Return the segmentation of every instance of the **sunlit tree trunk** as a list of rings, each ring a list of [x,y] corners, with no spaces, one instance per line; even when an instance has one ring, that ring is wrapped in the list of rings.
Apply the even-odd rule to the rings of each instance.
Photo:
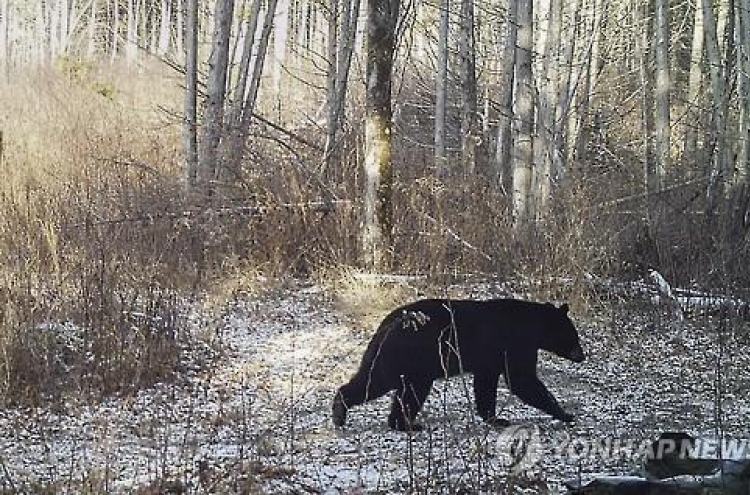
[[[233,92],[234,98],[230,111],[228,120],[232,128],[233,132],[238,132],[241,124],[246,95],[248,91],[248,82],[250,78],[250,71],[252,59],[254,43],[259,19],[262,1],[256,0],[253,3],[245,23],[242,40],[241,55],[235,84]]]
[[[392,241],[392,186],[393,176],[391,159],[392,149],[392,119],[391,94],[396,28],[400,4],[400,0],[369,0],[368,7],[366,101],[364,174],[365,179],[363,241],[364,262],[371,270],[384,270],[388,264],[388,254]]]
[[[738,132],[739,136],[739,147],[736,170],[735,184],[742,197],[750,194],[750,147],[750,0],[740,0],[736,14],[738,22],[738,27],[736,31],[738,37],[737,48],[738,58],[737,62],[738,70],[738,91],[740,111]],[[747,197],[740,200],[747,201]],[[750,217],[747,222],[750,223]]]
[[[656,70],[656,78],[654,102],[655,106],[654,126],[655,134],[656,184],[658,189],[662,189],[665,185],[666,175],[671,163],[670,99],[671,85],[669,65],[670,30],[669,25],[669,5],[668,0],[655,0],[654,33],[654,47]]]
[[[545,16],[539,20],[544,26],[543,31],[546,35],[539,37],[539,44],[538,53],[543,53],[544,57],[538,67],[539,71],[536,85],[538,94],[537,117],[537,130],[534,136],[534,152],[536,157],[534,163],[537,170],[534,187],[538,195],[538,203],[536,207],[537,216],[544,216],[547,211],[549,200],[551,196],[553,179],[557,174],[560,166],[555,109],[558,105],[558,74],[561,14],[562,5],[561,0],[545,0],[538,5],[544,5]]]
[[[572,165],[569,157],[568,120],[571,115],[577,90],[579,67],[574,63],[579,29],[579,17],[578,0],[573,0],[569,2],[563,2],[561,23],[566,33],[561,39],[560,74],[560,84],[558,92],[558,100],[561,104],[556,107],[555,116],[557,131],[560,136],[560,143],[562,168],[567,169]]]
[[[136,0],[127,0],[127,15],[126,34],[125,57],[128,64],[132,64],[136,62],[138,54],[138,19],[137,4]]]
[[[526,227],[534,212],[533,197],[531,188],[533,181],[533,133],[534,119],[532,63],[533,37],[532,23],[533,19],[533,5],[532,0],[519,0],[517,17],[518,29],[518,37],[516,51],[516,113],[518,120],[518,130],[513,148],[512,167],[513,176],[512,185],[514,224],[517,229]]]
[[[172,2],[169,0],[161,0],[161,6],[159,28],[159,32],[156,53],[161,56],[164,56],[169,51],[170,39],[172,28],[171,29],[172,13]]]
[[[198,35],[199,31],[198,22],[198,0],[185,0],[185,47],[186,51],[185,58],[186,65],[185,67],[186,81],[184,109],[185,114],[184,140],[186,167],[187,185],[191,188],[197,186],[198,172],[198,165],[197,110],[198,70]]]
[[[440,6],[438,36],[436,88],[435,121],[434,137],[435,151],[435,165],[438,175],[445,176],[448,171],[446,144],[447,107],[448,59],[449,19],[450,0],[441,0]]]
[[[360,4],[360,0],[347,1],[343,2],[340,23],[333,19],[329,31],[329,57],[327,99],[329,113],[328,117],[326,141],[324,151],[324,169],[329,168],[335,159],[344,114],[349,74],[354,46]],[[331,0],[331,15],[338,12],[338,0]]]
[[[224,131],[224,111],[228,71],[230,33],[233,19],[234,0],[217,0],[214,17],[214,31],[212,41],[212,51],[209,59],[208,78],[206,88],[206,106],[204,114],[202,136],[200,144],[200,155],[197,178],[198,185],[204,194],[211,195],[214,187],[214,183],[222,171],[223,159],[219,152],[222,135]]]
[[[478,146],[480,138],[477,115],[477,89],[474,24],[474,0],[461,0],[460,39],[459,53],[461,64],[461,139],[463,170],[467,176],[473,175],[475,171],[478,157]]]
[[[697,155],[701,154],[698,150],[696,140],[700,123],[705,121],[703,117],[701,91],[703,80],[703,62],[704,34],[702,0],[697,0],[694,13],[691,53],[691,61],[688,84],[687,103],[688,109],[684,118],[685,138],[682,160],[683,165],[692,165],[701,161]]]
[[[716,207],[723,190],[723,183],[726,178],[725,147],[726,116],[725,99],[725,83],[721,47],[717,33],[716,18],[711,0],[702,0],[703,18],[705,40],[710,79],[710,92],[711,118],[707,143],[709,150],[710,163],[709,178],[706,194],[707,198],[707,212],[712,213]]]
[[[274,28],[273,39],[274,37],[272,68],[272,73],[273,93],[280,104],[281,99],[281,87],[283,67],[286,61],[288,40],[289,36],[289,8],[290,4],[289,0],[278,0],[275,12],[275,16],[273,24]]]
[[[8,0],[0,0],[0,80],[7,78],[10,64],[9,61],[10,56],[9,49],[9,25],[10,23],[8,17],[9,13],[8,4]]]
[[[509,0],[507,6],[507,20],[505,24],[505,37],[501,52],[501,71],[498,83],[499,88],[498,101],[500,114],[498,128],[497,145],[494,163],[494,174],[500,186],[504,189],[510,175],[511,163],[510,159],[511,155],[513,126],[514,118],[513,103],[515,80],[515,62],[518,27],[517,12],[517,1]]]

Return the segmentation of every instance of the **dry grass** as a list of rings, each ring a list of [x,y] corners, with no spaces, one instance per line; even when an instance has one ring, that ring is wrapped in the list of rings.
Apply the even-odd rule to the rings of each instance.
[[[101,394],[130,389],[166,377],[177,358],[179,331],[178,301],[168,280],[173,277],[175,236],[171,229],[143,220],[178,197],[179,126],[167,124],[164,114],[154,112],[154,99],[165,95],[143,90],[150,75],[122,77],[114,67],[108,74],[31,72],[0,91],[0,125],[3,131],[0,195],[0,323],[0,401],[37,400],[57,395],[71,389]]]

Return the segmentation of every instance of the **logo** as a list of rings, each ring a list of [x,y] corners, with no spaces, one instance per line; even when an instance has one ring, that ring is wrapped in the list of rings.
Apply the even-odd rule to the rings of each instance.
[[[501,432],[498,437],[496,444],[496,449],[499,461],[503,467],[508,468],[511,474],[519,474],[529,469],[538,463],[543,454],[543,449],[538,428],[534,425],[512,425]]]

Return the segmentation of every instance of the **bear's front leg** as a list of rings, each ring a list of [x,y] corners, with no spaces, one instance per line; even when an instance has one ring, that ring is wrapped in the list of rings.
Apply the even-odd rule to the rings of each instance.
[[[528,405],[534,407],[547,413],[556,419],[562,420],[564,422],[570,422],[574,420],[574,416],[564,411],[552,394],[548,390],[536,375],[526,376],[516,376],[508,377],[509,387],[512,393]]]
[[[574,416],[564,411],[555,398],[541,381],[536,374],[537,352],[529,349],[519,349],[514,352],[508,351],[506,355],[506,362],[505,379],[510,391],[525,403],[549,414],[554,418],[567,422],[573,421]]]
[[[396,390],[393,397],[391,409],[388,420],[389,426],[393,429],[401,431],[420,431],[424,428],[415,422],[416,417],[420,410],[428,395],[432,385],[432,380],[418,380],[408,379],[402,376],[401,379],[401,384]]]

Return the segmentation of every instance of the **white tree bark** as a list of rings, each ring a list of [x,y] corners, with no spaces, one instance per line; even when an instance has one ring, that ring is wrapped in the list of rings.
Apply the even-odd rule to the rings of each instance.
[[[739,121],[739,150],[737,156],[737,162],[735,180],[735,186],[740,192],[740,196],[750,194],[750,69],[750,0],[740,0],[737,11],[738,27],[736,31],[738,38],[737,44],[738,52],[738,93],[740,110]]]
[[[474,175],[478,158],[479,132],[477,114],[477,89],[474,23],[474,0],[461,0],[460,39],[459,54],[461,62],[461,140],[463,171],[467,177]]]
[[[392,145],[392,122],[391,93],[393,64],[396,41],[396,29],[400,5],[400,0],[369,0],[368,5],[366,114],[365,123],[365,148],[364,171],[365,175],[364,216],[362,239],[365,266],[373,270],[382,270],[388,266],[388,253],[392,240],[392,165],[391,161]]]
[[[513,175],[509,172],[511,168],[511,151],[513,143],[513,131],[514,113],[513,104],[515,81],[515,60],[518,29],[517,12],[518,6],[516,0],[509,0],[508,3],[504,42],[501,51],[501,71],[498,83],[499,87],[498,101],[500,109],[497,143],[494,165],[494,174],[501,188],[505,189],[506,178]]]
[[[669,49],[670,45],[669,6],[668,0],[655,0],[654,35],[654,46],[656,69],[656,78],[654,102],[655,106],[654,128],[655,132],[656,186],[660,190],[666,186],[666,175],[671,166],[671,136],[670,99],[671,87]]]
[[[683,151],[683,164],[687,165],[695,163],[698,151],[696,143],[698,126],[699,123],[705,121],[702,117],[702,106],[701,91],[703,80],[703,61],[704,39],[703,13],[701,0],[697,0],[694,13],[691,52],[691,62],[689,74],[686,117],[683,119],[685,124],[685,139]]]
[[[9,27],[10,23],[8,18],[9,14],[8,4],[8,0],[0,0],[0,80],[4,80],[8,77],[10,64],[9,39]]]
[[[518,126],[512,159],[513,167],[512,203],[515,229],[521,229],[526,228],[534,213],[533,197],[531,188],[533,181],[533,141],[534,119],[533,96],[532,54],[533,46],[533,0],[519,0],[517,17],[518,29],[518,37],[516,51],[516,114],[518,118]]]
[[[185,0],[185,24],[186,28],[185,37],[186,54],[185,55],[186,67],[185,114],[184,140],[186,167],[186,183],[189,188],[195,188],[198,184],[198,166],[199,162],[197,130],[197,101],[198,79],[198,36],[199,30],[198,21],[198,0]]]
[[[138,21],[137,4],[136,0],[127,0],[127,15],[126,34],[125,57],[126,62],[130,65],[134,65],[137,60],[138,56]]]
[[[214,29],[211,54],[209,60],[209,69],[206,90],[206,106],[203,122],[203,134],[200,145],[200,157],[197,178],[197,183],[203,193],[211,195],[216,180],[222,172],[224,161],[219,152],[221,138],[224,132],[224,110],[228,70],[230,33],[233,19],[234,0],[217,0],[214,15]]]
[[[434,141],[435,147],[435,167],[439,176],[445,176],[448,168],[446,146],[447,101],[448,67],[448,48],[450,11],[450,0],[441,0],[440,6],[438,36],[437,59],[436,92]]]

